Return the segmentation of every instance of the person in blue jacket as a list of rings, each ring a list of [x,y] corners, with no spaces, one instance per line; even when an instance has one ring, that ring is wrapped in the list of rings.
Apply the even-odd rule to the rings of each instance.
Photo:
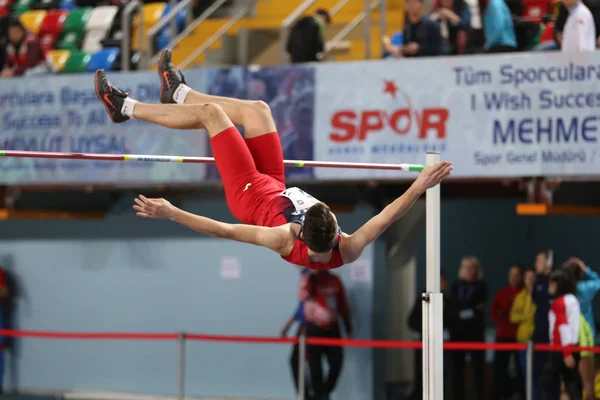
[[[590,329],[590,336],[593,341],[596,333],[592,302],[596,294],[600,289],[600,276],[588,266],[580,258],[572,257],[562,266],[577,283],[575,294],[580,304],[580,311]],[[595,377],[595,365],[593,352],[581,352],[581,359],[578,367],[584,387],[584,391],[586,395],[585,399],[587,400],[596,398],[593,394]]]
[[[497,53],[512,52],[517,50],[517,43],[515,31],[511,14],[509,9],[504,0],[488,0],[485,10],[483,20],[484,20],[485,50],[488,53]]]
[[[564,265],[564,268],[568,270],[574,277],[577,281],[577,289],[576,296],[580,304],[581,313],[590,326],[594,339],[596,334],[596,329],[593,310],[592,307],[592,302],[596,294],[600,289],[600,276],[580,259],[572,256]]]

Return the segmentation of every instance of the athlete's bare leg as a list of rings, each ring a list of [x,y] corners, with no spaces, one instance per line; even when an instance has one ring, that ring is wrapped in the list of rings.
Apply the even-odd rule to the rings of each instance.
[[[186,85],[181,76],[174,68],[171,58],[171,50],[164,50],[159,63],[159,74],[161,78],[161,101],[164,103],[177,103],[186,105],[211,103],[219,105],[232,122],[236,125],[240,125],[244,127],[244,133],[246,138],[251,138],[277,131],[269,106],[265,102],[245,100],[210,95],[201,93],[190,88]]]
[[[167,128],[188,130],[191,129],[206,129],[210,138],[234,125],[219,105],[212,103],[185,105],[159,104],[160,105],[142,103],[138,102],[135,106],[133,113],[134,118],[158,124]]]
[[[183,105],[163,104],[158,105],[141,103],[134,100],[121,90],[110,85],[103,71],[97,71],[95,79],[96,93],[114,122],[123,122],[132,117],[138,119],[158,124],[162,126],[174,129],[206,129],[210,138],[234,126],[234,125],[219,105],[212,103]]]

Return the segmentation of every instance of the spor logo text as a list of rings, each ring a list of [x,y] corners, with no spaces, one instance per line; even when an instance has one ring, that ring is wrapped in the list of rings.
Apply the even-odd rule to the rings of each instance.
[[[363,142],[368,139],[369,135],[384,130],[390,130],[401,137],[415,130],[419,140],[426,140],[429,134],[433,134],[437,140],[442,140],[446,138],[447,124],[450,114],[448,108],[438,107],[425,107],[420,110],[414,108],[409,97],[396,86],[394,81],[386,80],[383,93],[391,95],[394,100],[400,95],[404,101],[402,107],[391,109],[374,109],[356,110],[346,109],[335,112],[331,118],[332,132],[328,135],[332,142],[341,144],[353,141]]]

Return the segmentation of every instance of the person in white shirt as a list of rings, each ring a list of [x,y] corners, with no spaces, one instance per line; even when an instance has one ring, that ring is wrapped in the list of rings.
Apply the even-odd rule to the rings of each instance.
[[[594,20],[590,10],[585,6],[581,0],[562,0],[569,11],[569,15],[564,28],[561,49],[564,52],[587,52],[596,50],[596,36]]]

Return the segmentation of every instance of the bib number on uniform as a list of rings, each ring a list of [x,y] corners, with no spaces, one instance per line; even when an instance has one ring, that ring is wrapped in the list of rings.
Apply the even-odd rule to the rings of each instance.
[[[298,211],[303,211],[320,202],[320,201],[315,198],[309,194],[300,189],[296,187],[292,187],[285,190],[280,195],[285,197],[289,199],[293,204],[297,212]]]

